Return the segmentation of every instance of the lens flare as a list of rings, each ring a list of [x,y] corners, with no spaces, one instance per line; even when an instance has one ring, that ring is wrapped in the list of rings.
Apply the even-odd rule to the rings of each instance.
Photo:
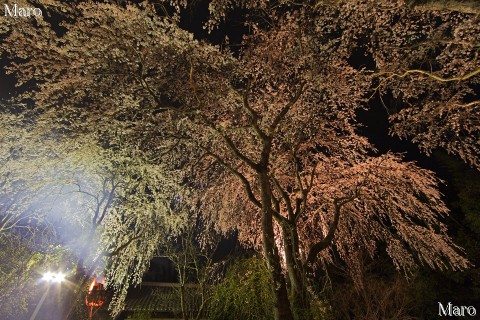
[[[54,278],[53,281],[59,283],[63,282],[65,279],[65,274],[61,273],[57,273]]]
[[[60,283],[64,281],[65,281],[65,274],[61,273],[62,272],[56,273],[50,272],[46,272],[45,274],[44,272],[42,279],[43,281]]]
[[[43,275],[42,280],[47,281],[52,281],[54,277],[54,276],[52,272],[48,272],[44,274]]]

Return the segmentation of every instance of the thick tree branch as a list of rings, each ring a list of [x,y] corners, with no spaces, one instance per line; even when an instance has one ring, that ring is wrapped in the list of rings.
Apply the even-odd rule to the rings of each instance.
[[[229,148],[233,153],[236,157],[244,162],[250,167],[256,171],[260,170],[258,164],[253,161],[249,158],[240,152],[233,142],[230,137],[229,137],[225,134],[221,133],[222,138],[226,143]]]
[[[379,86],[375,89],[377,89],[386,81],[394,77],[398,77],[403,78],[409,75],[416,74],[421,74],[427,76],[440,82],[448,83],[447,82],[463,81],[467,80],[479,74],[480,74],[480,68],[479,68],[463,76],[459,76],[450,78],[444,78],[424,70],[416,69],[406,70],[403,74],[399,74],[391,72],[381,72],[375,75],[378,76],[385,75],[385,74],[389,75],[387,78],[383,79]]]
[[[295,202],[294,221],[296,222],[301,215],[302,211],[303,212],[302,208],[302,204],[303,204],[303,208],[305,208],[306,198],[306,197],[302,195],[301,199],[297,197],[295,201]]]
[[[133,72],[133,76],[139,83],[143,89],[147,91],[149,95],[153,98],[159,109],[165,111],[170,110],[179,111],[178,109],[170,106],[165,106],[156,92],[153,90],[145,79],[144,67],[145,61],[141,53],[136,50],[136,49],[132,47],[133,51],[139,60],[138,72]]]
[[[269,137],[262,131],[258,124],[259,117],[257,112],[252,108],[251,107],[248,101],[248,94],[250,90],[250,83],[246,91],[243,95],[243,103],[242,105],[249,115],[251,119],[251,125],[259,138],[264,141],[268,141]]]
[[[231,166],[226,163],[221,157],[217,155],[207,148],[203,146],[199,145],[199,147],[203,150],[209,155],[216,159],[221,165],[233,174],[239,178],[244,186],[246,192],[249,199],[253,204],[259,208],[263,208],[260,202],[255,196],[251,187],[250,183],[246,177],[237,170],[235,169]]]
[[[423,70],[415,69],[405,71],[402,75],[397,75],[402,78],[410,74],[414,74],[416,73],[425,75],[434,79],[441,82],[442,82],[465,81],[472,77],[473,77],[480,73],[480,68],[477,69],[463,76],[459,76],[450,78],[444,78]]]
[[[315,163],[313,168],[310,174],[309,181],[305,181],[306,188],[304,188],[301,179],[298,168],[297,164],[296,167],[296,174],[298,183],[301,190],[301,194],[302,194],[301,198],[297,198],[296,201],[295,211],[294,216],[295,221],[297,221],[304,211],[307,205],[307,198],[309,193],[313,186],[313,182],[316,171],[317,163]]]
[[[217,134],[219,135],[233,154],[237,158],[245,163],[250,167],[256,171],[258,171],[260,166],[251,159],[244,155],[235,145],[231,138],[223,132],[223,130],[218,128],[215,124],[200,112],[195,112],[194,115],[199,117],[203,123],[213,130]]]
[[[292,107],[299,99],[302,95],[305,84],[305,83],[302,82],[294,97],[285,105],[278,115],[277,115],[269,128],[269,135],[271,136],[276,129],[279,124],[284,118],[288,112]]]
[[[479,68],[463,76],[459,76],[450,78],[444,78],[423,70],[418,69],[406,70],[403,74],[399,74],[392,72],[380,72],[374,76],[390,75],[389,76],[381,80],[378,86],[373,90],[373,94],[368,98],[371,99],[382,85],[387,81],[395,77],[403,78],[409,75],[416,74],[421,74],[443,83],[453,82],[457,81],[458,82],[467,80],[479,74],[480,74],[480,68]]]
[[[116,190],[119,185],[119,183],[114,184],[113,181],[113,177],[112,180],[112,189],[110,190],[108,199],[106,204],[103,208],[102,213],[96,222],[96,225],[98,225],[102,222],[106,215],[114,199]]]
[[[353,201],[359,196],[360,192],[359,186],[357,186],[354,193],[350,196],[343,197],[334,199],[333,203],[335,211],[334,218],[332,222],[329,227],[327,234],[322,240],[314,244],[310,249],[306,261],[306,266],[313,265],[318,254],[322,251],[330,246],[332,242],[337,228],[342,207],[346,204]]]
[[[297,159],[295,155],[295,153],[294,151],[292,156],[293,156],[295,172],[295,175],[297,182],[299,190],[301,190],[302,194],[303,194],[304,189],[302,181],[300,175],[299,165]]]
[[[112,252],[108,252],[101,254],[104,256],[112,255],[116,255],[120,253],[121,251],[127,247],[134,241],[140,238],[141,238],[141,234],[139,234],[131,238],[125,243],[118,247],[113,251]]]
[[[272,175],[270,175],[270,177],[273,182],[275,187],[286,204],[288,216],[289,218],[288,222],[291,223],[293,220],[293,213],[294,215],[292,204],[290,198],[286,192],[285,192],[276,178]],[[274,215],[275,218],[280,222],[287,222],[287,219],[284,217],[278,212],[278,215]]]
[[[78,187],[78,190],[75,192],[77,192],[87,195],[93,198],[98,202],[98,196],[92,194],[86,191],[82,190],[82,189],[79,183],[78,182],[74,182],[72,183]]]
[[[273,208],[275,212],[279,214],[281,209],[280,208],[280,201],[275,195],[271,194],[272,201],[274,208]]]
[[[246,164],[257,171],[258,167],[256,163],[246,156],[237,148],[232,140],[223,130],[219,128],[209,119],[201,112],[194,112],[193,115],[200,118],[205,124],[217,133],[224,141],[235,156],[236,157],[246,163]],[[200,105],[202,103],[197,95],[197,91],[195,83],[193,76],[194,70],[192,61],[189,58],[190,69],[189,74],[189,78],[193,91],[195,98]]]
[[[327,235],[320,241],[311,246],[307,258],[307,262],[306,260],[307,265],[313,265],[316,258],[319,253],[330,246],[337,228],[340,215],[341,208],[338,204],[334,202],[335,212],[334,218],[329,228]]]
[[[432,0],[425,3],[414,5],[414,9],[422,11],[442,11],[446,10],[451,11],[456,11],[464,13],[473,14],[480,14],[480,4],[472,0],[468,1],[446,0],[441,1],[437,0]]]
[[[318,167],[318,163],[315,163],[310,175],[310,179],[307,185],[307,187],[306,191],[309,193],[313,186],[313,181],[315,176],[317,165]]]

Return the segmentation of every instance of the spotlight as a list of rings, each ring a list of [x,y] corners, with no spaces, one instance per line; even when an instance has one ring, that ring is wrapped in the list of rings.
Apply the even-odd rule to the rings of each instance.
[[[44,274],[43,275],[42,280],[50,282],[51,281],[54,279],[54,274],[52,272],[48,272]]]
[[[65,279],[65,274],[61,273],[57,273],[47,272],[43,275],[42,279],[43,281],[60,283],[64,281]]]
[[[53,281],[59,283],[63,282],[65,279],[65,274],[61,273],[57,273],[54,278]]]

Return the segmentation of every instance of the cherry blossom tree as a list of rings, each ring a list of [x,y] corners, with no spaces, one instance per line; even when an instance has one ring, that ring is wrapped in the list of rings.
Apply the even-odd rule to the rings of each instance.
[[[436,97],[441,102],[451,98],[452,88],[441,89],[436,93],[429,87],[421,92],[400,82],[408,76],[426,76],[427,80],[445,82],[446,77],[409,67],[402,74],[401,62],[414,61],[404,57],[388,60],[390,32],[394,33],[395,46],[400,46],[430,18],[397,3],[401,22],[413,29],[412,33],[381,28],[380,24],[397,20],[392,6],[350,1],[340,6],[324,6],[321,11],[303,10],[269,11],[266,25],[254,22],[239,58],[207,43],[198,41],[168,18],[160,18],[150,5],[120,7],[109,4],[80,4],[74,8],[53,6],[51,10],[63,9],[64,21],[61,32],[46,19],[10,22],[3,46],[9,55],[16,58],[9,67],[21,85],[33,80],[37,87],[18,98],[34,100],[39,122],[53,134],[74,139],[80,135],[96,140],[115,157],[124,150],[135,150],[134,159],[141,158],[153,167],[145,174],[133,175],[140,187],[127,192],[133,199],[126,208],[122,200],[110,221],[112,228],[104,234],[115,255],[109,271],[109,280],[119,292],[112,306],[114,314],[120,312],[129,282],[139,282],[163,230],[170,230],[161,213],[168,210],[168,191],[164,187],[179,181],[190,191],[181,198],[201,210],[221,231],[237,230],[241,242],[261,249],[273,280],[275,319],[308,318],[308,278],[316,269],[341,257],[360,287],[359,256],[364,250],[373,257],[380,243],[386,243],[388,253],[396,267],[408,274],[419,263],[440,269],[463,269],[469,265],[448,236],[442,220],[447,214],[434,174],[393,154],[379,154],[366,138],[360,135],[356,111],[364,107],[369,95],[376,90],[385,94],[390,86],[412,101]],[[352,62],[353,49],[363,45],[372,56],[380,73],[360,67]],[[474,69],[459,78],[464,95],[473,90],[470,81],[476,81]],[[472,139],[465,159],[474,165],[478,152]],[[458,15],[458,27],[469,26],[470,16]],[[454,143],[446,142],[452,151],[461,155]],[[406,122],[414,125],[422,120],[414,117]],[[161,169],[172,173],[155,176]],[[419,138],[419,132],[407,131]],[[117,238],[116,229],[125,238]],[[405,111],[396,116],[400,120]]]
[[[126,265],[126,271],[135,264],[140,278],[148,266],[153,253],[148,251],[149,246],[155,248],[163,237],[160,232],[145,234],[141,221],[157,230],[171,229],[171,235],[183,223],[178,215],[170,215],[168,195],[175,194],[172,184],[158,183],[166,170],[145,160],[137,149],[110,149],[99,146],[100,142],[88,136],[78,136],[74,139],[65,139],[45,128],[41,118],[36,119],[34,114],[18,108],[15,114],[2,114],[2,123],[5,127],[2,166],[4,185],[0,193],[2,201],[2,236],[8,236],[18,228],[28,228],[35,234],[37,228],[47,223],[58,234],[59,240],[65,247],[74,252],[75,264],[63,266],[71,270],[68,275],[70,281],[79,285],[63,293],[64,305],[70,305],[64,310],[66,319],[78,299],[83,302],[84,292],[80,291],[94,272],[103,272],[104,258],[110,256],[109,262],[121,270]],[[140,266],[137,260],[127,259],[128,248],[136,248],[134,241],[142,236],[144,241],[138,250],[144,252],[145,262]],[[121,282],[124,278],[118,269],[114,278]],[[143,220],[135,219],[138,210],[143,212]],[[132,223],[136,225],[136,230],[129,229]]]
[[[343,7],[326,6],[322,8],[330,18],[319,20],[318,28],[321,34],[331,34],[333,21],[344,21],[335,28],[345,45],[340,45],[352,59],[359,60],[356,64],[372,77],[372,88],[389,114],[392,125],[391,133],[402,138],[407,138],[418,144],[419,148],[428,154],[435,148],[441,148],[460,157],[471,166],[479,168],[479,144],[477,137],[480,129],[478,89],[480,78],[480,68],[478,62],[478,49],[479,43],[478,16],[453,10],[445,11],[412,9],[400,1],[389,2],[385,1],[365,2],[351,1]],[[352,10],[343,10],[349,6]]]
[[[33,206],[34,201],[39,201],[49,193],[54,193],[56,188],[48,188],[50,181],[47,171],[42,170],[42,165],[35,159],[44,158],[44,164],[52,164],[47,159],[48,149],[37,145],[35,149],[31,149],[26,146],[32,138],[32,133],[29,129],[28,120],[21,114],[12,113],[12,111],[18,111],[21,107],[4,102],[0,106],[2,110],[0,114],[0,120],[2,124],[0,131],[0,235],[12,232],[14,229],[27,228],[33,230],[35,223],[41,221],[47,212],[41,209],[40,205]]]
[[[215,28],[226,19],[231,12],[239,8],[260,14],[273,10],[280,5],[301,7],[317,16],[315,27],[319,37],[325,36],[323,43],[337,49],[336,54],[348,54],[352,60],[365,60],[365,64],[358,61],[372,77],[372,89],[378,94],[388,113],[392,124],[391,134],[416,142],[421,150],[429,155],[434,148],[441,148],[458,156],[471,166],[479,168],[479,146],[477,137],[479,133],[478,90],[480,75],[478,60],[479,37],[478,22],[479,4],[471,1],[445,1],[441,0],[423,1],[386,1],[382,0],[368,1],[347,0],[341,1],[310,1],[298,2],[213,0],[209,6],[211,16],[205,26],[209,28]],[[187,6],[188,2],[172,0],[167,2],[178,8]],[[365,67],[369,63],[374,66]]]

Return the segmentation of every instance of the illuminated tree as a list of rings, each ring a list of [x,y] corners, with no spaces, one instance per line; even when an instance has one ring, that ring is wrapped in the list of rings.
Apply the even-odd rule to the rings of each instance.
[[[17,229],[28,228],[34,235],[38,228],[50,225],[58,235],[58,240],[77,257],[72,268],[68,263],[61,267],[71,269],[68,275],[70,281],[79,284],[74,289],[64,292],[64,302],[71,305],[65,309],[65,317],[71,312],[77,300],[83,301],[84,292],[78,291],[94,272],[103,272],[105,256],[109,256],[116,268],[115,279],[122,283],[121,268],[126,267],[124,276],[128,278],[132,274],[130,269],[135,265],[139,279],[148,267],[153,251],[163,237],[161,233],[154,231],[179,228],[183,224],[179,215],[172,215],[167,197],[175,193],[172,184],[175,179],[171,178],[172,183],[160,185],[159,181],[164,182],[164,168],[147,161],[138,150],[110,149],[102,147],[90,136],[78,136],[74,139],[58,136],[42,124],[42,118],[36,118],[34,114],[20,108],[13,114],[1,114],[5,130],[3,147],[4,156],[1,168],[4,180],[1,196],[3,222],[2,235],[8,237]],[[141,266],[138,259],[131,259],[128,248],[142,235],[141,247],[136,249],[144,253],[145,260]],[[143,233],[143,225],[151,227],[150,233]],[[139,209],[143,214],[141,219],[136,219]],[[137,229],[130,229],[131,223],[135,224]]]
[[[476,1],[434,0],[400,0],[394,1],[374,0],[366,1],[350,0],[334,1],[326,0],[297,2],[214,0],[209,4],[210,16],[205,26],[215,28],[234,10],[241,8],[260,14],[273,10],[280,5],[302,7],[315,17],[315,30],[317,37],[322,39],[319,47],[330,53],[335,50],[334,55],[344,55],[349,58],[349,63],[372,77],[372,90],[380,96],[392,123],[391,133],[402,138],[410,139],[417,144],[421,150],[429,155],[434,148],[441,148],[458,156],[468,164],[479,169],[480,146],[478,140],[480,124],[478,90],[480,83],[480,68],[478,64],[478,49],[480,45],[478,16],[480,6]],[[170,0],[175,8],[187,6],[189,2]]]
[[[480,169],[480,144],[477,138],[480,134],[480,101],[478,95],[478,89],[480,82],[480,67],[478,63],[478,51],[480,43],[478,16],[454,11],[434,11],[412,10],[397,3],[383,3],[377,6],[366,3],[358,3],[351,12],[337,11],[347,30],[355,30],[361,34],[360,40],[353,40],[351,46],[371,59],[375,66],[375,70],[365,70],[372,72],[373,86],[390,117],[392,125],[391,133],[403,138],[407,138],[418,144],[419,148],[428,154],[436,148],[442,148],[449,152],[458,156],[464,161],[475,168]],[[326,24],[322,28],[330,28]]]
[[[68,17],[60,34],[46,21],[37,18],[35,27],[27,21],[13,21],[3,46],[10,55],[22,59],[9,67],[21,84],[34,80],[38,87],[20,97],[35,100],[38,124],[53,133],[73,140],[80,135],[96,140],[110,152],[113,160],[124,150],[134,150],[131,159],[141,158],[151,169],[131,175],[141,188],[132,188],[127,201],[120,201],[110,221],[112,228],[105,233],[114,254],[108,276],[118,292],[113,304],[113,313],[120,312],[129,282],[138,282],[167,223],[163,224],[168,207],[170,186],[179,181],[189,190],[181,199],[200,209],[221,231],[237,230],[241,241],[262,250],[273,280],[275,319],[299,318],[308,306],[306,278],[318,267],[330,263],[338,256],[344,261],[360,287],[359,254],[364,250],[373,257],[380,243],[386,243],[387,251],[397,268],[407,273],[419,262],[438,269],[463,269],[468,265],[448,236],[440,219],[449,213],[438,190],[438,181],[432,173],[391,154],[378,155],[368,140],[360,135],[356,112],[363,107],[367,96],[376,90],[385,93],[391,85],[414,107],[424,99],[435,98],[442,103],[451,98],[453,88],[434,90],[407,86],[397,81],[413,74],[435,79],[432,72],[421,72],[408,66],[407,74],[400,73],[402,62],[419,60],[418,52],[410,58],[396,57],[394,68],[387,61],[391,38],[393,47],[404,45],[431,17],[410,11],[402,2],[395,3],[401,22],[413,29],[410,33],[380,27],[385,21],[395,25],[395,11],[390,4],[350,1],[338,6],[327,6],[318,12],[299,10],[268,14],[268,28],[255,23],[239,57],[197,40],[170,20],[158,17],[150,5],[122,7],[105,4],[82,4],[73,9],[66,6],[62,14]],[[367,70],[355,64],[354,48],[364,46],[381,71]],[[478,156],[477,141],[466,139],[469,150],[463,158],[474,165]],[[470,91],[475,74],[460,81],[462,95]],[[470,30],[470,16],[460,15],[456,24]],[[455,145],[456,140],[444,142],[448,149],[463,156]],[[413,125],[422,121],[417,115],[406,122]],[[396,133],[410,129],[402,124]],[[479,127],[474,127],[464,135],[468,137]],[[454,129],[450,120],[444,128]],[[407,131],[419,139],[419,132]],[[172,174],[154,175],[163,170]],[[112,233],[118,229],[123,239]],[[369,41],[362,45],[359,36]]]
[[[10,113],[16,108],[5,103],[1,103],[2,112],[0,114],[0,123],[2,124],[0,128],[0,235],[7,234],[17,229],[23,228],[24,229],[30,228],[46,214],[45,210],[41,210],[38,206],[32,206],[35,199],[46,195],[45,188],[49,182],[48,175],[42,170],[40,170],[41,165],[35,160],[38,157],[44,158],[46,163],[45,149],[39,146],[33,150],[27,148],[28,142],[32,137],[25,119],[20,115]]]
[[[54,268],[64,266],[67,261],[71,262],[73,258],[69,250],[57,244],[57,240],[51,228],[45,227],[43,229],[37,228],[34,233],[25,231],[24,229],[15,229],[1,235],[0,238],[0,246],[2,249],[0,253],[0,272],[2,276],[0,280],[0,287],[2,294],[0,297],[0,315],[2,319],[13,320],[27,318],[33,310],[31,307],[37,303],[44,292],[42,286],[39,286],[39,275],[43,272],[52,271],[48,268]]]

